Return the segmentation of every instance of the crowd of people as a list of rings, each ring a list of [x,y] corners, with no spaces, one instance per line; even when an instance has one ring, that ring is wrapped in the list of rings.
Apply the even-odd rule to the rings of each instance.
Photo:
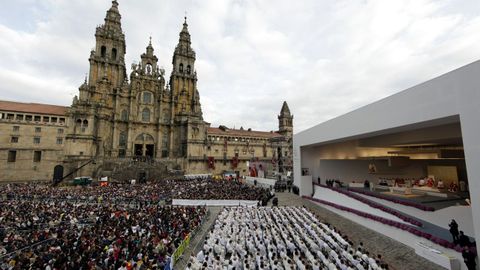
[[[10,185],[1,189],[8,190],[0,199],[0,269],[133,269],[163,269],[172,254],[188,234],[200,226],[206,213],[206,207],[171,206],[144,200],[146,196],[139,196],[138,201],[129,193],[123,193],[112,186],[106,189],[106,193],[99,192],[100,188],[55,188],[42,185]],[[89,198],[106,197],[113,194],[122,195],[125,200],[112,203],[108,200],[97,201]],[[143,186],[135,191],[141,194],[141,189],[150,190],[150,186]]]
[[[287,269],[311,269],[315,270],[324,269],[388,269],[388,265],[382,261],[381,256],[371,257],[361,244],[356,249],[351,241],[330,225],[321,223],[317,217],[305,208],[301,207],[261,207],[255,208],[238,207],[234,208],[225,208],[219,215],[213,228],[207,236],[202,249],[197,255],[190,258],[187,266],[188,270],[203,269],[270,269],[274,270]]]
[[[262,200],[270,196],[269,190],[246,185],[236,181],[214,180],[203,176],[196,179],[166,179],[143,185],[113,184],[106,186],[73,186],[56,187],[46,184],[14,184],[0,185],[0,269],[144,269],[163,269],[165,263],[186,236],[200,225],[206,213],[206,207],[193,207],[164,205],[172,198],[206,200]]]
[[[160,200],[177,199],[208,200],[250,200],[261,201],[266,198],[270,198],[270,191],[264,188],[251,186],[237,181],[230,180],[215,180],[208,177],[199,177],[195,179],[164,179],[146,184],[137,185],[125,184],[112,184],[102,187],[94,186],[76,187],[78,188],[66,187],[53,187],[49,185],[35,184],[12,184],[0,186],[0,193],[8,198],[27,199],[65,200],[66,199],[73,201],[107,201],[113,203],[119,203],[131,201],[156,202]]]
[[[178,180],[174,182],[174,188],[172,197],[179,199],[202,200],[248,200],[261,201],[262,199],[270,197],[270,191],[264,188],[248,185],[238,181],[228,180],[213,180],[209,178],[199,178],[201,179],[189,180]]]

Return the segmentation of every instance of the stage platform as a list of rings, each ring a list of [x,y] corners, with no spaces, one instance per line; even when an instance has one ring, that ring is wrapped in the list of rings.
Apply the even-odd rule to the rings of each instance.
[[[423,195],[417,194],[405,195],[397,192],[391,193],[383,189],[379,190],[378,189],[372,192],[383,196],[387,196],[393,199],[417,203],[435,208],[435,212],[424,211],[413,207],[407,206],[382,199],[358,193],[355,194],[401,212],[409,216],[424,220],[427,224],[426,229],[431,230],[437,235],[445,239],[451,239],[448,225],[452,219],[455,219],[459,225],[459,229],[469,236],[474,236],[473,220],[471,208],[466,205],[465,198],[468,193],[447,193],[447,197],[432,196],[427,194]],[[352,190],[371,191],[363,188],[350,188]],[[332,202],[337,202],[338,196],[331,197]],[[337,203],[342,204],[342,202]]]
[[[438,210],[432,211],[425,211],[416,208],[358,193],[353,193],[369,200],[402,213],[423,223],[423,227],[416,227],[421,231],[435,236],[439,238],[451,241],[451,236],[448,230],[448,225],[452,218],[456,220],[459,225],[459,229],[464,231],[466,235],[470,236],[474,235],[472,214],[470,206],[461,205],[457,205],[458,198],[441,198],[427,195],[408,198],[402,198],[402,200],[420,203],[428,203],[429,206],[433,206]],[[328,205],[318,204],[324,207],[362,225],[373,229],[413,248],[420,242],[428,242],[431,246],[433,243],[409,233],[381,223],[364,218],[346,211],[339,210]],[[339,205],[373,214],[383,218],[394,220],[388,212],[378,211],[372,211],[371,207],[359,201],[331,189],[315,185],[315,192],[313,197]],[[434,245],[434,247],[449,256],[454,256],[460,263],[462,260],[461,254],[453,250]],[[391,198],[398,200],[397,194]],[[438,263],[437,259],[427,258]],[[377,193],[384,195],[384,190]],[[455,266],[447,269],[458,269]],[[447,263],[441,263],[444,268]]]
[[[468,192],[460,192],[454,193],[446,192],[442,192],[440,197],[435,191],[422,192],[418,192],[418,189],[412,189],[411,194],[405,194],[405,188],[394,187],[394,192],[390,192],[390,187],[378,188],[374,190],[369,190],[362,187],[355,188],[351,187],[349,189],[362,191],[366,190],[383,195],[389,196],[395,199],[404,200],[408,202],[414,202],[424,204],[424,205],[433,207],[437,210],[448,207],[452,206],[461,205],[467,205],[465,199],[469,197]]]

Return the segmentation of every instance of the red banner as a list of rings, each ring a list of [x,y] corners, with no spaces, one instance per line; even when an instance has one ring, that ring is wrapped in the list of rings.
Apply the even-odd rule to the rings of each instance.
[[[232,167],[233,169],[237,168],[239,162],[238,157],[233,157],[231,163],[232,163]]]
[[[208,168],[211,169],[215,169],[215,158],[210,156],[209,158],[208,156],[208,162],[207,160],[208,164]]]

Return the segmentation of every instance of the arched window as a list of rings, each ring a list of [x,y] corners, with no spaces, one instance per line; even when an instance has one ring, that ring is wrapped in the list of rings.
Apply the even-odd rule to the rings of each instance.
[[[82,122],[82,120],[81,119],[77,119],[76,122],[76,126],[79,127],[81,126]]]
[[[149,122],[150,120],[150,110],[148,108],[144,108],[146,109],[143,109],[142,114],[142,121],[145,122]]]
[[[116,60],[117,56],[117,49],[116,48],[112,48],[112,53],[111,58],[112,60]]]
[[[85,120],[83,120],[83,126],[84,128],[88,127],[88,122],[85,118]]]
[[[180,63],[179,68],[179,72],[183,72],[183,63]]]
[[[102,58],[106,57],[106,47],[105,46],[101,46],[101,56]]]
[[[128,121],[128,114],[127,110],[122,110],[121,115],[121,120],[124,121]]]
[[[121,133],[120,131],[119,138],[119,146],[122,147],[126,147],[127,141],[127,136],[126,132],[122,131]]]
[[[152,101],[152,93],[148,92],[143,92],[143,103],[150,104]]]
[[[187,65],[186,72],[188,74],[190,74],[191,70],[191,66],[189,65]]]

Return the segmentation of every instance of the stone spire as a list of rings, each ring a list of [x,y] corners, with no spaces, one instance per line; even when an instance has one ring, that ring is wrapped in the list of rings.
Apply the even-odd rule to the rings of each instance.
[[[290,137],[293,135],[293,115],[291,115],[290,110],[286,101],[284,101],[281,110],[280,115],[278,115],[279,125],[279,133],[285,136]]]
[[[284,101],[281,109],[280,116],[291,116],[291,115],[288,105],[286,101]]]
[[[184,20],[183,27],[180,33],[180,42],[187,42],[189,44],[191,43],[189,31],[188,30],[187,17],[184,17]]]
[[[105,19],[105,27],[109,29],[116,30],[121,32],[121,16],[118,7],[118,2],[115,0],[113,0],[111,8],[108,10]]]
[[[180,33],[179,34],[179,42],[176,47],[175,50],[175,54],[179,54],[188,57],[195,58],[195,53],[191,47],[191,38],[188,30],[187,17],[184,17],[184,21],[182,29]]]
[[[149,64],[153,65],[154,68],[156,68],[156,65],[158,61],[158,58],[155,56],[154,51],[151,40],[152,39],[150,36],[149,43],[146,48],[146,52],[141,55],[142,63],[145,64]]]
[[[91,53],[89,60],[90,66],[89,78],[88,82],[93,86],[97,83],[106,81],[110,86],[106,88],[96,87],[96,91],[99,92],[99,89],[104,89],[107,93],[98,93],[91,96],[92,101],[98,100],[97,95],[107,96],[117,90],[112,88],[117,88],[122,86],[126,78],[125,58],[126,48],[125,37],[121,27],[121,16],[118,7],[118,2],[114,0],[110,8],[106,11],[106,15],[104,20],[104,24],[96,27],[95,36],[96,41],[95,48]]]
[[[137,65],[133,65],[133,74],[138,75],[137,73],[139,73],[145,75],[151,75],[156,77],[164,72],[159,69],[157,63],[158,63],[158,59],[156,55],[154,53],[154,49],[152,45],[152,39],[150,36],[149,41],[149,42],[146,48],[146,52],[141,55],[141,61],[137,67]]]
[[[149,43],[147,47],[146,48],[146,55],[150,57],[153,57],[154,55],[154,50],[152,44],[152,38],[150,35],[149,42]]]

